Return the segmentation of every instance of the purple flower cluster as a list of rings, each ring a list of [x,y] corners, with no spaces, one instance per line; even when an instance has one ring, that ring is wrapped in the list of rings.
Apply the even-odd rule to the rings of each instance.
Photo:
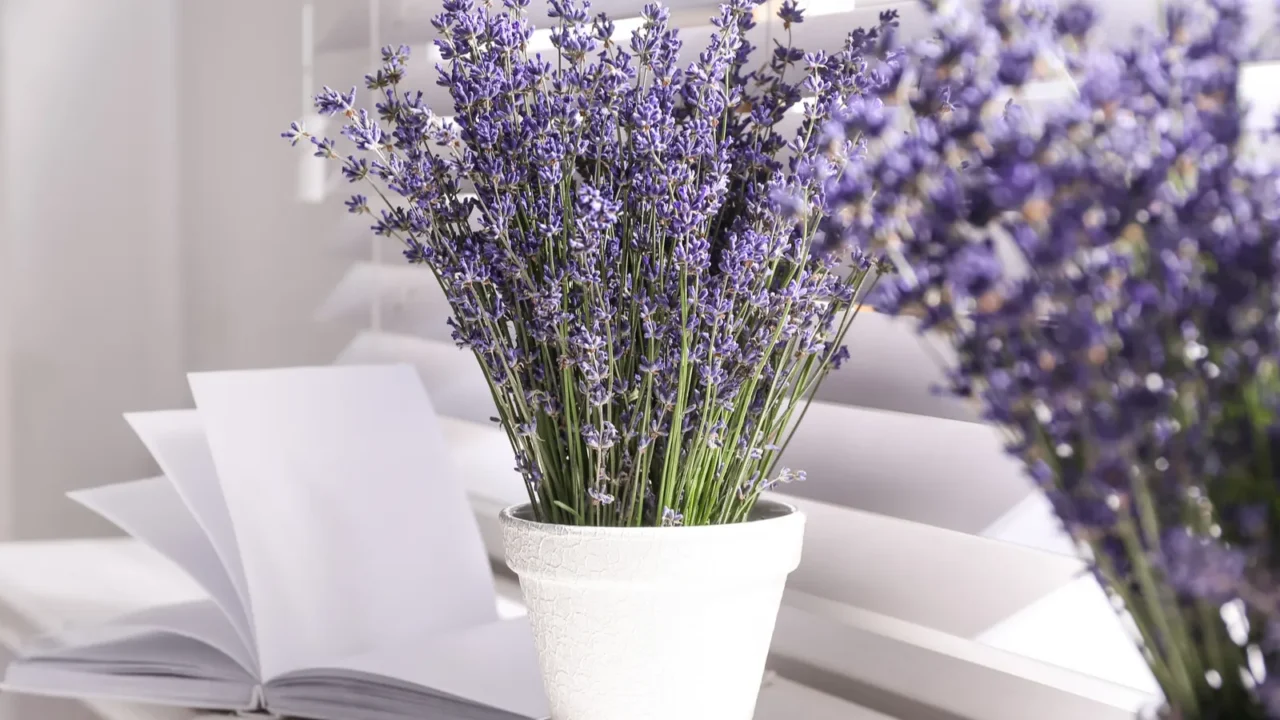
[[[348,180],[371,185],[386,207],[377,212],[374,232],[403,240],[407,259],[433,269],[451,304],[454,339],[480,359],[538,518],[548,522],[602,525],[692,525],[743,521],[770,479],[792,419],[830,368],[848,356],[841,343],[876,272],[870,259],[811,252],[819,231],[829,164],[819,140],[830,110],[881,82],[874,57],[896,17],[887,13],[880,28],[852,33],[841,53],[809,53],[780,44],[759,69],[744,33],[751,28],[758,0],[728,0],[712,21],[716,31],[694,61],[680,65],[681,42],[662,6],[645,5],[642,26],[621,42],[610,19],[570,0],[550,0],[552,57],[529,50],[534,28],[524,12],[529,0],[503,0],[501,6],[448,0],[437,19],[440,83],[452,95],[452,116],[443,118],[424,106],[422,93],[402,89],[408,48],[385,50],[383,68],[365,80],[376,101],[375,113],[355,108],[355,94],[326,89],[315,101],[320,112],[348,118],[342,133],[359,151],[342,162]],[[806,95],[812,101],[794,138],[776,130],[785,113]],[[788,26],[804,21],[793,3],[785,3],[780,16]],[[331,140],[311,138],[318,155],[337,158]],[[356,194],[347,205],[354,213],[370,212],[366,196]],[[296,125],[283,135],[293,143],[306,132]]]
[[[1076,1],[1060,10],[1031,0],[986,0],[979,15],[932,6],[938,37],[895,53],[899,82],[876,97],[857,97],[838,113],[824,136],[840,172],[828,181],[828,242],[856,244],[889,259],[897,271],[877,300],[892,311],[918,317],[924,330],[949,338],[959,359],[952,375],[957,393],[979,397],[988,419],[1009,432],[1009,448],[1052,501],[1060,520],[1094,561],[1095,573],[1136,622],[1145,654],[1177,717],[1280,718],[1280,705],[1266,707],[1280,669],[1280,647],[1263,641],[1268,625],[1280,621],[1275,569],[1280,538],[1280,443],[1280,375],[1280,173],[1256,160],[1261,137],[1248,132],[1238,90],[1246,19],[1239,0],[1171,3],[1161,31],[1141,30],[1120,50],[1097,47],[1094,8]],[[1036,89],[1056,82],[1071,98],[1046,107],[1023,101]],[[1222,607],[1244,608],[1236,627],[1224,623]]]

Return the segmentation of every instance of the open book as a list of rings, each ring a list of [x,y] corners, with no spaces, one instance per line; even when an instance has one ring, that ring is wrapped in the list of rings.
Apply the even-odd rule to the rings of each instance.
[[[75,492],[71,497],[175,562],[208,592],[208,600],[146,609],[94,627],[76,627],[37,642],[7,669],[3,688],[15,692],[157,703],[211,710],[254,712],[326,720],[490,719],[545,718],[548,714],[530,631],[523,620],[499,620],[493,580],[476,523],[429,400],[415,372],[407,366],[349,367],[195,373],[189,378],[197,410],[138,413],[126,417],[163,471],[163,477]]]

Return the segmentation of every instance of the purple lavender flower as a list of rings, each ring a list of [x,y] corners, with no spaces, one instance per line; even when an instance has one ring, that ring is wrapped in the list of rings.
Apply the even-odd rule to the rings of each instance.
[[[356,194],[345,202],[349,213],[356,214],[370,213],[371,211],[368,205],[368,199],[364,195]]]
[[[1138,32],[1127,46],[1099,48],[1091,44],[1099,14],[1089,5],[986,0],[978,16],[941,3],[930,7],[937,36],[891,55],[905,81],[884,83],[877,94],[902,111],[889,124],[869,115],[864,97],[849,102],[824,128],[822,140],[835,167],[824,188],[826,237],[831,244],[856,243],[888,260],[895,272],[877,306],[920,319],[921,328],[951,342],[959,362],[948,371],[957,393],[979,399],[986,419],[1006,429],[1010,453],[1023,462],[1068,531],[1091,552],[1095,575],[1125,604],[1173,713],[1186,717],[1263,718],[1268,685],[1255,689],[1250,639],[1236,640],[1219,609],[1240,606],[1252,628],[1280,616],[1275,527],[1280,516],[1280,426],[1280,337],[1280,172],[1257,161],[1238,94],[1241,63],[1249,56],[1242,5],[1234,0],[1169,3],[1162,32]],[[1031,83],[1066,78],[1077,96],[1053,108],[1016,105]],[[1280,674],[1276,653],[1264,654],[1267,678]]]
[[[804,22],[803,10],[799,8],[797,0],[784,0],[778,12],[778,17],[783,20],[784,25],[784,29],[790,29],[793,24],[798,24]]]
[[[667,506],[662,512],[661,521],[662,526],[667,527],[677,527],[684,524],[684,515]]]
[[[314,98],[317,111],[324,115],[344,114],[353,112],[356,90],[353,86],[348,93],[342,93],[325,86],[322,92]]]
[[[313,156],[325,159],[333,159],[337,158],[334,141],[328,138],[323,138],[311,137],[310,140],[314,147]]]
[[[681,64],[681,41],[666,9],[652,3],[641,10],[645,23],[625,39],[614,38],[615,25],[576,0],[549,1],[552,53],[530,51],[534,29],[521,0],[485,4],[447,0],[436,19],[439,84],[448,90],[452,108],[427,108],[421,92],[408,89],[409,48],[384,48],[381,67],[364,78],[373,108],[355,107],[355,93],[325,88],[315,99],[319,113],[344,117],[341,135],[355,153],[342,159],[331,139],[310,138],[317,156],[340,160],[345,179],[377,188],[346,202],[352,213],[371,212],[374,233],[403,241],[405,258],[432,268],[452,308],[449,324],[455,343],[474,352],[500,410],[537,518],[548,522],[654,526],[745,521],[786,443],[786,420],[801,410],[827,372],[850,356],[842,341],[878,271],[877,261],[857,263],[851,270],[819,251],[825,179],[832,171],[822,131],[850,97],[867,95],[894,76],[885,60],[897,14],[885,13],[878,28],[854,31],[840,53],[810,53],[780,42],[758,58],[747,39],[755,21],[756,0],[729,0],[716,10],[711,37],[693,60]],[[808,95],[802,127],[786,138],[778,130],[783,116]],[[798,3],[788,0],[778,10],[785,28],[804,20]],[[309,135],[295,125],[284,135],[291,143]],[[392,200],[374,213],[366,197]],[[868,122],[885,114],[869,107]]]
[[[1205,600],[1220,605],[1238,596],[1243,583],[1247,559],[1242,551],[1230,548],[1211,538],[1198,537],[1183,529],[1174,529],[1167,533],[1161,544],[1163,569],[1169,582],[1175,590],[1197,599]]]
[[[617,499],[612,495],[600,489],[594,488],[589,488],[587,493],[593,502],[593,504],[600,505],[610,505]]]
[[[290,123],[289,129],[281,134],[282,137],[290,141],[291,146],[296,146],[301,139],[311,137],[302,124],[297,121]]]

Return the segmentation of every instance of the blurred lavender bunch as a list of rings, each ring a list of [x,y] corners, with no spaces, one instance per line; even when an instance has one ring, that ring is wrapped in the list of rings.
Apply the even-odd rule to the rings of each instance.
[[[407,260],[431,268],[451,303],[454,340],[473,351],[484,371],[539,520],[556,523],[615,526],[711,524],[744,521],[762,491],[804,475],[774,466],[815,386],[848,355],[841,343],[875,274],[866,257],[810,252],[821,220],[827,161],[816,140],[831,108],[879,83],[868,64],[895,20],[888,13],[878,29],[851,33],[842,51],[828,56],[779,44],[757,70],[745,35],[754,25],[756,0],[731,0],[722,6],[708,45],[685,67],[678,62],[681,43],[661,6],[645,5],[642,26],[622,40],[611,20],[569,0],[549,0],[553,57],[531,52],[527,0],[504,0],[501,6],[449,0],[435,22],[443,64],[436,68],[454,103],[451,119],[432,114],[420,92],[403,89],[408,48],[384,50],[384,66],[365,80],[377,103],[373,113],[355,107],[355,92],[325,91],[315,99],[320,112],[346,116],[343,134],[358,151],[343,159],[331,139],[312,137],[296,124],[283,136],[295,143],[308,137],[316,155],[339,160],[351,183],[368,183],[383,205],[376,213],[362,194],[348,201],[351,212],[375,214],[374,232],[403,240]],[[811,99],[798,132],[783,138],[776,126],[803,95]],[[789,0],[779,12],[786,28],[803,20],[803,13]]]
[[[919,318],[924,329],[948,339],[954,351],[954,391],[980,397],[986,417],[1008,433],[1008,447],[1047,494],[1066,529],[1079,542],[1103,585],[1134,621],[1142,650],[1167,699],[1167,715],[1186,719],[1280,717],[1275,570],[1280,529],[1280,447],[1277,322],[1280,317],[1280,175],[1257,161],[1259,139],[1246,132],[1244,108],[1237,97],[1247,22],[1239,0],[1172,4],[1159,31],[1141,30],[1121,49],[1101,48],[1091,5],[1075,1],[1056,11],[1044,2],[987,0],[978,15],[930,2],[938,37],[906,49],[897,82],[876,98],[856,97],[827,129],[826,142],[841,171],[828,179],[828,242],[852,243],[886,255],[898,270],[882,300],[887,309]],[[1054,82],[1071,89],[1072,101],[1037,108],[1026,100]]]

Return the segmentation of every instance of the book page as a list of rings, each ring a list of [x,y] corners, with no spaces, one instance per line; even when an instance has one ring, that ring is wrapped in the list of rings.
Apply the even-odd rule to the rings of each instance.
[[[258,641],[260,666],[265,678],[335,661],[363,650],[386,645],[404,636],[477,625],[496,618],[493,581],[476,522],[425,391],[411,367],[393,366],[303,368],[191,374],[190,381],[240,546]]]
[[[237,541],[198,412],[193,409],[149,412],[126,413],[125,418],[177,491],[213,546],[227,573],[248,618],[248,625],[252,629],[252,614],[249,610],[249,599]]]
[[[255,687],[252,682],[215,680],[164,675],[119,675],[73,665],[69,666],[52,662],[34,662],[16,661],[6,669],[0,691],[92,702],[95,710],[101,707],[97,702],[127,703],[148,706],[150,713],[160,717],[153,706],[159,705],[182,709],[161,717],[191,719],[195,711],[190,708],[231,713],[249,712],[255,708]],[[129,712],[137,712],[137,708],[129,707]],[[132,720],[137,715],[123,715]]]
[[[254,647],[253,637],[246,612],[225,569],[214,548],[172,484],[165,478],[153,478],[68,493],[70,498],[115,524],[127,533],[151,547],[186,571],[207,592],[235,629],[245,649]]]
[[[401,638],[398,642],[343,660],[331,669],[303,672],[299,676],[315,676],[318,680],[330,676],[343,677],[343,672],[376,676],[459,698],[529,718],[546,718],[550,713],[543,686],[533,636],[526,618],[497,621],[451,633],[431,633]]]
[[[34,653],[40,657],[62,657],[79,660],[120,661],[124,663],[155,662],[167,665],[170,671],[181,668],[200,668],[202,663],[208,665],[204,677],[223,677],[226,673],[212,674],[227,666],[227,661],[204,662],[209,656],[204,650],[184,657],[122,655],[120,648],[134,645],[118,645],[119,640],[159,635],[172,635],[196,641],[219,653],[239,667],[240,671],[230,677],[254,677],[258,675],[255,660],[221,610],[209,600],[151,607],[120,616],[106,622],[66,628],[53,636],[56,646],[47,651]],[[189,647],[187,643],[169,643],[177,647]]]
[[[110,699],[131,702],[228,710],[248,710],[254,706],[256,681],[224,655],[191,638],[165,633],[120,631],[89,646],[52,648],[45,653],[22,657],[6,667],[0,691],[82,699]]]

